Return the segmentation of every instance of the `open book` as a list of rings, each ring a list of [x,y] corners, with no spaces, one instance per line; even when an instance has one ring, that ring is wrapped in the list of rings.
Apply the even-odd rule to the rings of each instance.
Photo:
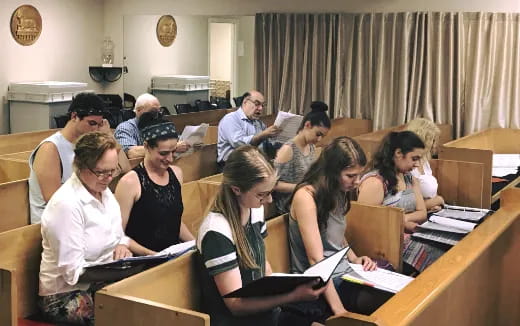
[[[478,223],[488,215],[492,214],[494,211],[487,209],[474,208],[461,206],[448,205],[444,205],[442,209],[434,213],[435,216],[445,217],[453,219]]]
[[[276,136],[272,139],[276,142],[285,143],[296,135],[299,127],[303,119],[303,116],[290,113],[289,112],[279,111],[275,120],[274,125],[275,125],[283,130]]]
[[[364,271],[362,265],[349,263],[353,271],[345,274],[342,277],[343,280],[372,287],[389,292],[394,293],[398,292],[415,279],[414,278],[394,272],[379,268],[373,271]]]
[[[275,273],[256,280],[237,290],[227,294],[223,297],[255,297],[276,295],[290,292],[298,286],[302,284],[310,282],[314,280],[321,280],[317,287],[324,286],[330,279],[334,271],[350,248],[345,246],[345,248],[315,264],[307,269],[303,274],[297,274]]]
[[[173,245],[154,255],[130,257],[106,263],[91,265],[86,268],[89,269],[125,269],[133,267],[138,265],[145,264],[158,264],[172,259],[178,257],[191,250],[196,248],[195,244],[195,240],[185,242]]]

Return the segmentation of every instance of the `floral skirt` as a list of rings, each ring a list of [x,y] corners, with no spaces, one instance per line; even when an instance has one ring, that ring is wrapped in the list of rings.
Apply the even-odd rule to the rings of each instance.
[[[96,291],[97,291],[108,284],[104,282],[97,283],[92,283],[88,289],[84,291],[79,290],[40,297],[38,303],[41,310],[47,321],[57,323],[70,323],[89,326],[94,325],[94,312],[95,308],[94,303],[94,296]]]

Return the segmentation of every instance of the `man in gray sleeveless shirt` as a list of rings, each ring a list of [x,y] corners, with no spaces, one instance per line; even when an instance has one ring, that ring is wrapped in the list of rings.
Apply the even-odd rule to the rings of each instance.
[[[109,131],[109,126],[107,121],[103,117],[105,110],[105,105],[102,99],[93,93],[86,92],[77,94],[74,98],[68,110],[70,118],[64,128],[42,141],[31,154],[29,160],[30,171],[29,184],[29,198],[30,204],[31,224],[39,223],[46,204],[54,193],[72,174],[72,164],[74,156],[74,143],[80,136],[88,132],[101,130],[102,131]]]

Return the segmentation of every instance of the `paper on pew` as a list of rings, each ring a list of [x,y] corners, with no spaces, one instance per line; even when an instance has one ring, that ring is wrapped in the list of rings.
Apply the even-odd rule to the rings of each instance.
[[[210,124],[204,123],[201,124],[197,126],[186,125],[179,139],[187,143],[191,146],[194,146],[195,144],[199,144],[203,143],[204,138],[207,132],[209,125]]]
[[[290,113],[289,112],[279,111],[275,120],[274,125],[282,129],[282,130],[278,135],[273,138],[275,142],[285,143],[296,135],[299,127],[303,119],[303,116]]]
[[[407,285],[414,280],[414,278],[394,272],[379,268],[373,271],[364,271],[362,265],[349,263],[353,270],[354,271],[341,276],[344,280],[369,286],[390,292],[396,293],[403,289]]]
[[[476,224],[474,223],[462,221],[444,217],[438,216],[434,214],[430,217],[430,221],[438,224],[443,225],[457,229],[462,230],[469,232],[473,230],[475,228]]]
[[[195,240],[190,240],[192,241],[189,241],[173,245],[165,249],[164,249],[153,256],[170,255],[175,256],[185,252],[191,249],[195,249]]]
[[[427,221],[417,226],[421,229],[423,229],[435,231],[450,232],[454,233],[465,234],[469,233],[469,231],[441,224],[436,223],[429,221]]]
[[[492,173],[493,176],[497,176],[499,177],[504,176],[510,174],[517,174],[518,170],[520,166],[520,154],[493,154]]]

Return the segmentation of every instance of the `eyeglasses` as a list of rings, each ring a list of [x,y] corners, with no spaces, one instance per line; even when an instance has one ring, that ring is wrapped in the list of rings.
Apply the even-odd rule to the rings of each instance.
[[[264,101],[263,103],[257,100],[254,100],[254,101],[250,99],[248,99],[249,101],[255,105],[255,107],[257,107],[262,106],[260,107],[264,108],[266,107],[266,103]]]
[[[105,179],[109,177],[115,178],[116,177],[121,174],[121,170],[119,166],[118,168],[111,170],[100,171],[96,171],[90,168],[87,168],[99,179]]]
[[[261,201],[267,198],[272,195],[272,194],[274,190],[270,190],[272,191],[266,192],[255,194],[257,198]]]

